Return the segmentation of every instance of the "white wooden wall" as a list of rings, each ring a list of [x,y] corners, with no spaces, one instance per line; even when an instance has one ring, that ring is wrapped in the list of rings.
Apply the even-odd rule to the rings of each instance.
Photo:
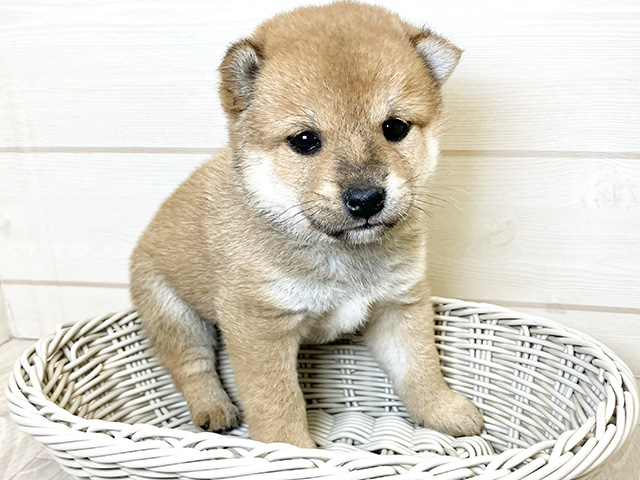
[[[447,120],[439,193],[444,200],[432,219],[431,274],[435,294],[497,303],[555,319],[591,334],[611,347],[640,372],[640,3],[631,0],[535,1],[380,1],[415,23],[430,25],[466,50],[461,64],[446,86]],[[58,323],[128,307],[127,260],[135,241],[162,199],[192,170],[225,142],[224,119],[216,96],[216,69],[226,47],[272,14],[303,3],[297,0],[273,2],[241,0],[230,2],[196,1],[0,0],[0,334],[30,337],[45,335]]]

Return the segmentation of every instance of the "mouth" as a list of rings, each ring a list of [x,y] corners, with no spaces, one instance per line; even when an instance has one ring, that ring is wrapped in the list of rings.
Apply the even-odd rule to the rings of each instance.
[[[363,241],[372,240],[381,236],[388,230],[392,228],[397,223],[396,221],[371,223],[367,220],[364,224],[338,230],[325,231],[326,234],[334,238],[343,240],[354,241],[359,243]]]
[[[376,217],[365,219],[329,219],[321,216],[318,218],[314,215],[305,215],[308,222],[313,229],[320,232],[330,238],[348,243],[360,244],[375,241],[383,236],[400,222],[405,217],[399,216],[395,216],[391,218],[376,218]]]

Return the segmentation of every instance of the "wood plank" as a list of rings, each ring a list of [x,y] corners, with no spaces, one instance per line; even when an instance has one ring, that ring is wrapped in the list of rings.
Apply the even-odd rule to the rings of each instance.
[[[4,1],[0,34],[0,56],[5,74],[0,77],[0,147],[220,147],[226,142],[225,123],[216,94],[217,65],[229,43],[248,34],[261,20],[301,2],[290,0],[276,4],[251,0],[221,4],[191,0],[180,4],[129,2],[124,3],[90,2],[80,6],[61,0],[50,2],[35,1],[27,5]],[[464,60],[446,87],[447,113],[445,149],[554,150],[640,152],[640,138],[635,134],[640,118],[640,33],[636,27],[640,14],[636,5],[627,1],[601,2],[542,1],[510,6],[502,0],[479,4],[470,0],[447,2],[381,2],[417,24],[431,24],[466,49]]]
[[[206,160],[209,155],[169,154],[158,155],[124,154],[0,154],[0,163],[8,174],[0,177],[0,262],[4,279],[107,282],[128,282],[128,259],[138,237],[165,197],[199,164]]]
[[[131,302],[127,287],[76,286],[42,285],[5,285],[5,291],[11,314],[9,323],[13,336],[19,338],[38,338],[55,332],[55,327],[61,324],[71,323],[108,313],[121,311],[130,308]]]
[[[433,208],[430,243],[430,274],[441,295],[458,297],[547,304],[573,304],[638,309],[640,305],[640,253],[636,244],[640,235],[640,161],[606,158],[500,158],[448,156],[442,159],[438,180],[434,181],[434,194],[443,208]]]
[[[431,207],[430,275],[439,295],[463,298],[639,309],[640,305],[640,252],[636,246],[640,233],[640,161],[616,158],[575,158],[446,156],[442,160],[432,193],[442,208]],[[161,202],[207,155],[83,154],[0,154],[0,163],[8,166],[9,176],[0,177],[0,211],[6,228],[0,232],[0,261],[5,281],[128,283],[127,262],[137,238]]]

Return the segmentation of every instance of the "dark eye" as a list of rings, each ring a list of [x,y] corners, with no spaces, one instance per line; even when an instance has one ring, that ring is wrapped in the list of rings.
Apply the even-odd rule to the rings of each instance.
[[[411,127],[411,122],[405,122],[401,120],[392,118],[385,121],[382,125],[383,134],[388,141],[395,142],[399,142],[406,136],[409,131]]]
[[[288,142],[291,148],[296,152],[303,155],[313,154],[321,148],[321,141],[319,137],[315,132],[309,131],[304,131],[288,138]]]

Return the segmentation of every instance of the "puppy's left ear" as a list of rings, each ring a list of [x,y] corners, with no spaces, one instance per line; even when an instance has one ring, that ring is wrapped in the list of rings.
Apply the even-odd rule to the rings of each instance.
[[[219,92],[222,105],[227,115],[231,118],[235,118],[249,106],[253,96],[255,83],[263,64],[263,59],[260,47],[248,38],[234,44],[228,49],[219,69],[221,77]]]
[[[411,40],[414,46],[418,51],[427,65],[433,78],[440,84],[444,83],[449,77],[460,60],[463,50],[454,45],[443,37],[428,30],[424,30],[418,34],[414,36]]]

